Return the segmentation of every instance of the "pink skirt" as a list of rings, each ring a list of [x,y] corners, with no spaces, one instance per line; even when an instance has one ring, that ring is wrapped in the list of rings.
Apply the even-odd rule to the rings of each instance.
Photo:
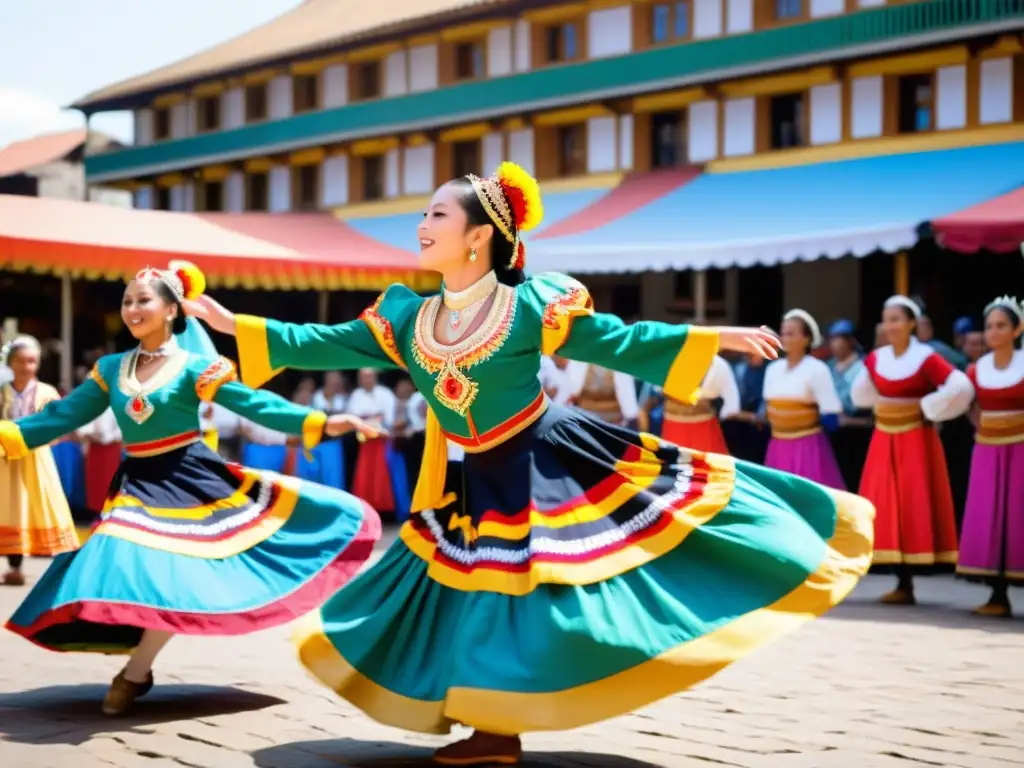
[[[1024,443],[993,445],[977,443],[973,450],[967,499],[963,524],[957,573],[970,578],[997,578],[1018,584],[1024,584]]]
[[[813,434],[791,439],[773,437],[769,444],[765,461],[767,467],[796,475],[837,490],[847,490],[830,442],[825,432],[820,431]]]

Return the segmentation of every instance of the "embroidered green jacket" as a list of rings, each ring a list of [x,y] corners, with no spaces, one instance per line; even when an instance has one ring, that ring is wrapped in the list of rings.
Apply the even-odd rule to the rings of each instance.
[[[540,416],[547,405],[538,377],[541,356],[554,354],[611,368],[663,387],[668,395],[685,402],[692,402],[718,348],[718,333],[698,327],[651,322],[626,325],[616,316],[594,312],[591,296],[583,284],[563,274],[538,274],[517,287],[500,285],[491,309],[478,329],[456,345],[440,344],[434,337],[435,320],[442,307],[440,295],[424,298],[401,285],[391,285],[359,319],[338,325],[294,324],[250,316],[237,316],[236,324],[242,381],[258,388],[283,368],[322,370],[370,367],[407,369],[417,389],[424,395],[446,438],[473,452],[486,450],[525,428]]]
[[[224,358],[210,360],[179,349],[173,352],[155,376],[140,385],[132,373],[133,352],[105,356],[96,363],[88,378],[65,398],[52,402],[37,413],[16,421],[0,421],[0,447],[9,459],[22,458],[31,450],[72,432],[99,417],[108,407],[112,408],[123,436],[126,451],[133,456],[157,455],[201,439],[199,412],[201,404],[215,402],[244,417],[274,430],[302,436],[306,449],[314,447],[322,437],[327,415],[292,403],[270,392],[253,390],[238,382],[234,363]]]

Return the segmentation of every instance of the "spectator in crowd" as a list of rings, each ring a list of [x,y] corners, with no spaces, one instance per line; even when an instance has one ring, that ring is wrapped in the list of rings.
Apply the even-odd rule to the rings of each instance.
[[[721,424],[732,454],[739,459],[760,463],[764,461],[770,436],[764,412],[763,389],[766,367],[765,360],[754,354],[740,358],[733,366],[740,395],[740,411]]]
[[[964,335],[961,351],[967,358],[969,363],[976,363],[986,352],[986,347],[984,333],[981,331],[970,331]]]
[[[366,440],[360,446],[352,486],[352,492],[382,514],[395,513],[396,501],[387,457],[388,437],[382,437]],[[373,425],[389,430],[393,427],[396,404],[395,395],[387,388],[379,384],[376,370],[365,368],[358,372],[358,386],[351,394],[348,401],[348,411]]]
[[[828,363],[843,409],[839,422],[842,428],[829,435],[847,488],[858,488],[860,480],[860,470],[870,442],[873,420],[869,411],[858,409],[852,401],[851,390],[853,384],[863,367],[863,351],[856,338],[856,327],[849,319],[839,319],[829,327],[829,347],[831,355]]]
[[[955,321],[953,325],[954,347],[959,351],[963,351],[966,336],[974,331],[979,330],[974,321],[970,316],[962,316]]]
[[[19,586],[25,583],[22,567],[24,555],[49,556],[78,549],[79,543],[70,510],[51,448],[45,445],[28,454],[22,461],[0,461],[0,555],[7,556],[9,568],[2,581],[4,585]],[[38,412],[49,403],[61,399],[55,388],[37,379],[43,348],[33,336],[20,336],[5,345],[0,355],[4,364],[9,365],[13,373],[12,382],[0,386],[0,419],[9,420],[23,418]]]
[[[966,356],[943,341],[935,337],[933,322],[929,316],[922,314],[918,322],[917,333],[918,340],[928,345],[950,364],[959,369],[965,369],[968,361]]]
[[[340,371],[330,371],[324,374],[323,387],[315,392],[312,403],[314,408],[329,413],[341,413],[345,411],[347,400],[347,389],[345,381]]]

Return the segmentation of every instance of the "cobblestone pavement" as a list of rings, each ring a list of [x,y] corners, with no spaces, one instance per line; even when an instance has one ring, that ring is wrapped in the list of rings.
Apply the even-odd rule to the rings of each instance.
[[[984,600],[984,589],[941,578],[921,582],[922,605],[915,608],[880,606],[873,601],[891,585],[885,577],[869,577],[852,599],[825,618],[733,667],[690,693],[669,699],[638,713],[575,732],[527,736],[528,766],[578,766],[641,768],[652,766],[739,766],[745,768],[858,768],[924,766],[1007,768],[1024,764],[1024,621],[975,619],[966,609]],[[116,658],[49,654],[6,632],[0,638],[0,767],[5,768],[87,768],[109,766],[124,768],[325,768],[347,766],[390,768],[427,765],[430,749],[444,740],[408,734],[375,724],[308,679],[292,656],[285,628],[236,639],[175,639],[157,663],[157,687],[131,719],[112,721],[98,715],[98,703],[121,662]],[[22,588],[0,588],[0,616],[8,616],[26,591]],[[43,572],[46,560],[31,560],[28,567],[32,578]],[[1016,592],[1024,611],[1024,591]]]

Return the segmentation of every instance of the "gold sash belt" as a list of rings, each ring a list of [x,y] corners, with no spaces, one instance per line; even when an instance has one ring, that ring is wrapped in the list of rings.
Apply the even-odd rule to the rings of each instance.
[[[821,429],[818,408],[816,404],[796,401],[778,400],[768,400],[766,414],[771,428],[773,437],[784,439],[795,439],[818,433]]]
[[[1024,442],[1024,412],[1004,413],[983,412],[980,415],[979,425],[976,434],[976,442],[983,444],[996,445],[1003,445]]]
[[[925,422],[919,402],[882,402],[877,402],[874,409],[876,429],[891,434],[899,434],[924,426]]]

